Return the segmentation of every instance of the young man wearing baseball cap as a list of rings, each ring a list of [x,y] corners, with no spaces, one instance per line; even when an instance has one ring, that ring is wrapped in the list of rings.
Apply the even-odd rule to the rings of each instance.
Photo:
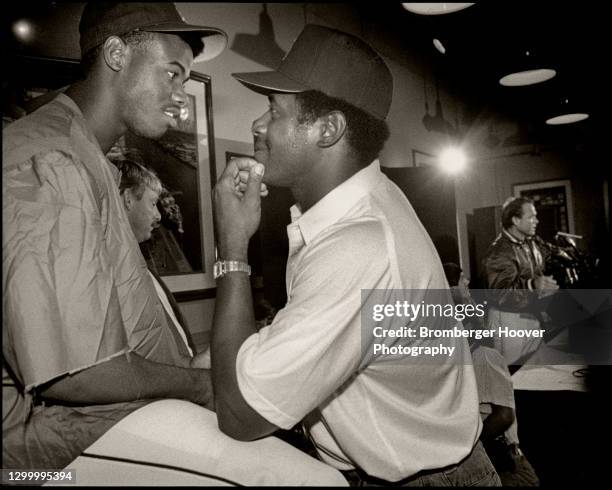
[[[50,102],[3,130],[3,307],[3,355],[5,364],[24,396],[14,398],[11,411],[3,414],[3,468],[61,469],[121,418],[151,400],[161,398],[183,398],[205,406],[212,401],[209,371],[189,368],[191,357],[169,320],[157,295],[127,217],[118,190],[119,173],[104,155],[126,130],[148,138],[158,138],[175,125],[188,99],[183,87],[194,61],[216,57],[226,44],[226,34],[219,29],[187,24],[172,3],[87,3],[79,24],[83,77]]]
[[[381,171],[377,158],[388,135],[386,118],[393,94],[393,77],[381,57],[370,46],[354,36],[321,26],[306,25],[277,71],[233,74],[243,85],[269,98],[269,110],[253,123],[255,160],[237,160],[229,164],[214,190],[219,261],[216,265],[217,291],[212,336],[212,372],[216,410],[221,430],[235,438],[249,441],[302,422],[323,461],[347,473],[350,481],[367,484],[446,485],[499,485],[499,479],[478,440],[481,428],[474,371],[468,359],[425,365],[418,362],[389,363],[380,357],[364,355],[361,322],[362,291],[448,289],[442,265],[430,239],[405,196]],[[256,332],[249,286],[247,256],[248,242],[261,220],[259,186],[262,179],[266,184],[289,187],[297,203],[291,209],[292,223],[288,226],[289,250],[286,279],[288,302],[271,324]],[[235,192],[234,181],[246,169],[251,173],[243,196]],[[455,343],[464,356],[469,356],[468,344],[461,338]]]

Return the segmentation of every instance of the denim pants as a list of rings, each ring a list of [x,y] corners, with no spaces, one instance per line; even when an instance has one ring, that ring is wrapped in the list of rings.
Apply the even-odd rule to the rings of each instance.
[[[480,486],[501,486],[501,481],[479,440],[470,454],[459,463],[437,470],[427,470],[397,482],[388,482],[384,480],[371,477],[355,470],[342,472],[351,486],[400,486],[404,487],[419,486],[455,486],[459,487]]]

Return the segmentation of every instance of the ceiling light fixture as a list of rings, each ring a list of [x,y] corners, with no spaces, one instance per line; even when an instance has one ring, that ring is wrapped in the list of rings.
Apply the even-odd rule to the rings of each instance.
[[[25,19],[21,19],[13,23],[12,29],[14,34],[20,41],[24,42],[28,42],[32,40],[34,36],[34,28],[31,22]]]
[[[433,44],[436,49],[442,54],[444,54],[446,53],[446,49],[444,45],[438,38],[434,38],[433,40]]]
[[[510,73],[503,76],[499,79],[499,83],[503,86],[515,87],[516,86],[527,86],[543,82],[551,79],[556,76],[556,70],[539,66],[537,61],[530,50],[525,50],[517,64],[520,68]]]
[[[448,147],[441,152],[439,156],[439,167],[445,172],[449,174],[456,174],[465,169],[467,160],[466,156],[462,149],[458,147]]]
[[[557,125],[570,124],[584,120],[588,118],[589,114],[585,112],[581,112],[572,104],[568,98],[564,98],[561,102],[561,107],[552,113],[555,114],[544,122],[549,125]]]
[[[565,114],[553,117],[546,120],[546,124],[551,125],[557,125],[568,124],[581,121],[587,119],[590,115],[586,113],[571,113],[569,114]]]
[[[407,10],[413,13],[421,15],[439,15],[446,14],[462,10],[471,6],[475,3],[402,3],[402,6]]]

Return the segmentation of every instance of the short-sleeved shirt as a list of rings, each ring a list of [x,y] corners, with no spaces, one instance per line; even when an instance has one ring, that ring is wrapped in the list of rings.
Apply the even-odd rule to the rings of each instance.
[[[119,172],[105,157],[77,105],[66,95],[60,94],[53,101],[5,128],[3,132],[3,312],[3,352],[6,360],[27,391],[59,376],[86,368],[129,350],[155,361],[182,366],[188,365],[188,355],[175,340],[131,228],[118,191]]]
[[[425,469],[440,468],[458,462],[470,452],[479,436],[481,427],[475,378],[471,363],[441,362],[437,364],[370,362],[363,365],[361,314],[362,289],[402,289],[419,290],[448,288],[440,260],[429,237],[403,193],[381,172],[377,160],[334,189],[302,215],[296,206],[292,207],[292,223],[288,226],[289,254],[286,277],[288,302],[272,323],[249,337],[240,348],[237,359],[237,376],[241,393],[251,407],[270,422],[282,428],[290,428],[303,419],[322,459],[341,470],[358,466],[370,475],[394,482]],[[465,339],[457,339],[458,348],[470,354]]]

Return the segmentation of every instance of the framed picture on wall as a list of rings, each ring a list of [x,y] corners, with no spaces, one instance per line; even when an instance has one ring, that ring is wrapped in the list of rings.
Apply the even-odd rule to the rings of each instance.
[[[192,71],[190,79],[184,84],[187,95],[187,110],[182,111],[178,126],[169,130],[160,140],[150,140],[128,132],[117,141],[106,156],[112,161],[117,162],[124,158],[132,158],[154,170],[160,178],[164,188],[158,205],[162,219],[160,226],[154,231],[151,239],[140,246],[149,265],[157,271],[179,302],[215,296],[215,282],[213,276],[213,266],[215,259],[215,244],[212,209],[212,187],[216,181],[216,175],[212,110],[211,81],[209,76]],[[62,90],[77,78],[79,63],[74,60],[47,58],[17,57],[16,70],[21,69],[18,89],[27,113],[53,97],[55,92]]]
[[[555,234],[559,231],[575,234],[571,183],[570,180],[555,180],[539,182],[519,184],[513,185],[513,194],[517,197],[526,197],[532,199],[536,208],[539,222],[537,232],[540,236],[546,240],[552,241]]]
[[[193,71],[185,86],[188,99],[187,110],[181,114],[177,128],[168,130],[162,138],[154,141],[127,132],[111,151],[128,154],[134,151],[142,162],[154,170],[162,182],[164,190],[158,205],[162,219],[159,227],[153,233],[151,239],[143,244],[142,249],[149,266],[155,269],[179,301],[198,299],[214,296],[215,282],[213,276],[213,267],[215,259],[215,244],[213,218],[212,189],[216,181],[211,86],[210,77]]]

